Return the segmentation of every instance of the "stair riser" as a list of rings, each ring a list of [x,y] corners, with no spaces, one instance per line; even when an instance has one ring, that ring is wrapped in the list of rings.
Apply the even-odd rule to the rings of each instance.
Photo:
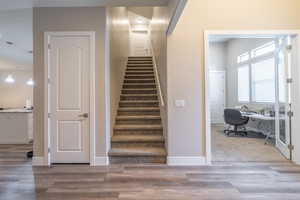
[[[162,121],[161,123],[161,119],[150,119],[148,120],[116,120],[116,124],[119,125],[143,125],[141,124],[146,125],[161,125]]]
[[[126,72],[127,77],[128,76],[133,75],[150,75],[154,76],[154,72],[152,71],[153,72],[149,71],[151,72],[147,71],[139,71],[137,72]]]
[[[128,85],[129,84],[124,84],[123,87],[123,89],[137,89],[141,88],[144,89],[142,88],[151,89],[149,88],[154,89],[156,89],[156,85],[154,84],[155,85],[148,84],[150,85],[142,85],[136,84],[132,85],[134,84]]]
[[[133,71],[152,71],[153,72],[154,71],[152,67],[149,67],[145,68],[147,67],[143,68],[133,68],[129,67],[125,70],[128,72]]]
[[[144,80],[142,79],[137,80],[131,79],[133,80],[127,79],[128,80],[125,79],[124,81],[125,85],[127,83],[155,83],[155,79],[147,79],[149,80],[145,79]]]
[[[127,68],[141,68],[148,67],[151,68],[149,67],[153,68],[153,65],[149,64],[130,64],[132,65],[127,65]]]
[[[137,96],[131,95],[133,96],[121,96],[121,100],[127,100],[125,101],[130,100],[139,100],[137,101],[144,100],[158,100],[158,99],[157,95],[149,96]]]
[[[114,130],[114,134],[117,135],[163,135],[163,131],[161,130],[146,130],[148,131],[137,130],[133,131],[133,130],[128,131],[124,130],[120,131],[122,130]]]
[[[139,89],[135,90],[129,90],[123,89],[122,92],[122,94],[157,94],[157,91],[155,90],[150,90],[152,89],[148,90]]]
[[[128,79],[155,79],[154,75],[125,75],[125,80]]]
[[[140,103],[139,101],[139,103],[132,101],[134,102],[129,102],[123,103],[125,102],[120,102],[119,105],[121,107],[158,107],[159,105],[159,103],[157,102],[146,102]]]
[[[114,157],[110,157],[110,164],[165,164],[166,162],[166,158],[165,156],[149,157],[132,157],[134,156],[129,157],[125,157],[113,156]]]
[[[164,148],[165,146],[164,142],[138,142],[140,143],[132,142],[112,142],[112,148],[116,148],[120,147],[118,148],[135,147],[159,147]]]
[[[128,62],[129,64],[132,63],[151,63],[154,61],[150,60],[128,60],[127,64]]]
[[[118,111],[118,115],[123,116],[127,116],[142,115],[149,115],[158,116],[160,115],[160,111]]]
[[[128,59],[128,63],[130,61],[142,61],[140,60],[152,61],[152,57],[129,57]]]

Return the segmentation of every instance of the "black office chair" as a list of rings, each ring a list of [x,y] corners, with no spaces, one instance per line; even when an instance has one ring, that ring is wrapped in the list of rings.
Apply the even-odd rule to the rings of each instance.
[[[225,123],[229,125],[234,126],[234,128],[233,130],[227,129],[229,130],[224,130],[224,133],[228,136],[230,136],[231,133],[235,133],[233,134],[238,135],[246,136],[248,135],[247,131],[243,130],[238,130],[238,128],[247,124],[249,120],[249,118],[247,117],[243,117],[240,111],[236,109],[224,109],[224,117]]]

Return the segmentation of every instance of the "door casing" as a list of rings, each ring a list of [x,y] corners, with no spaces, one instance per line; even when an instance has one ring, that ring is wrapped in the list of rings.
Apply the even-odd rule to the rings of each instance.
[[[44,137],[44,165],[48,166],[51,165],[51,158],[50,153],[51,142],[50,137],[51,139],[49,128],[50,125],[49,120],[50,120],[49,115],[49,102],[50,97],[49,82],[49,67],[50,69],[49,60],[49,52],[50,48],[49,44],[51,36],[84,36],[89,37],[90,45],[90,80],[89,84],[90,92],[90,103],[89,107],[90,119],[89,123],[90,129],[90,139],[89,137],[90,143],[90,165],[93,166],[95,165],[95,137],[96,139],[95,132],[95,32],[71,31],[73,32],[44,32],[44,63],[45,67],[44,82]]]
[[[228,36],[232,37],[237,36],[251,37],[255,36],[259,38],[260,37],[274,36],[291,35],[297,36],[296,53],[296,59],[295,61],[296,65],[300,65],[300,30],[205,30],[203,35],[204,43],[205,65],[204,63],[205,77],[205,148],[206,164],[210,165],[212,164],[211,137],[211,121],[210,119],[211,115],[210,111],[209,92],[209,48],[209,38],[211,35]],[[292,100],[294,115],[292,119],[292,133],[293,141],[300,141],[300,137],[296,133],[300,128],[300,124],[296,122],[300,121],[300,113],[295,111],[300,110],[300,72],[297,68],[297,66],[293,66],[295,70],[295,73],[293,79],[292,94],[293,92]],[[293,159],[292,161],[300,165],[300,143],[297,144],[294,144]]]

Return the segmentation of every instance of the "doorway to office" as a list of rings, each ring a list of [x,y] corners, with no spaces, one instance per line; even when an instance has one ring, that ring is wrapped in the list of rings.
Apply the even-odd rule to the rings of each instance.
[[[296,67],[299,57],[297,53],[297,47],[299,42],[296,31],[276,32],[278,31],[256,32],[241,32],[207,31],[205,34],[205,42],[206,108],[206,144],[207,158],[208,162],[283,162],[289,160],[294,160],[293,130],[298,126],[295,122],[298,96],[296,94],[298,78],[298,72]]]

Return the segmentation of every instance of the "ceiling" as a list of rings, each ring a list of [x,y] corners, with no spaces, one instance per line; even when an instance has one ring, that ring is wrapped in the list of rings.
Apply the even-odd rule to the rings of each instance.
[[[24,8],[41,7],[82,7],[87,6],[85,7],[102,6],[167,6],[170,0],[0,0],[0,10],[5,10],[20,9]]]
[[[145,7],[156,6],[167,6],[170,0],[0,0],[0,70],[32,70],[33,62],[33,56],[32,52],[33,48],[32,14],[32,7],[83,7],[106,6],[135,6],[131,8],[140,15],[141,13],[146,14],[138,17],[136,16],[133,22],[140,18],[147,22],[149,16],[152,15],[152,11]],[[7,44],[7,42],[11,42],[14,44]]]
[[[0,69],[3,70],[9,69],[30,70],[32,69],[33,61],[33,55],[31,51],[33,50],[33,42],[32,19],[32,9],[20,9],[18,10],[12,10],[0,11]]]

